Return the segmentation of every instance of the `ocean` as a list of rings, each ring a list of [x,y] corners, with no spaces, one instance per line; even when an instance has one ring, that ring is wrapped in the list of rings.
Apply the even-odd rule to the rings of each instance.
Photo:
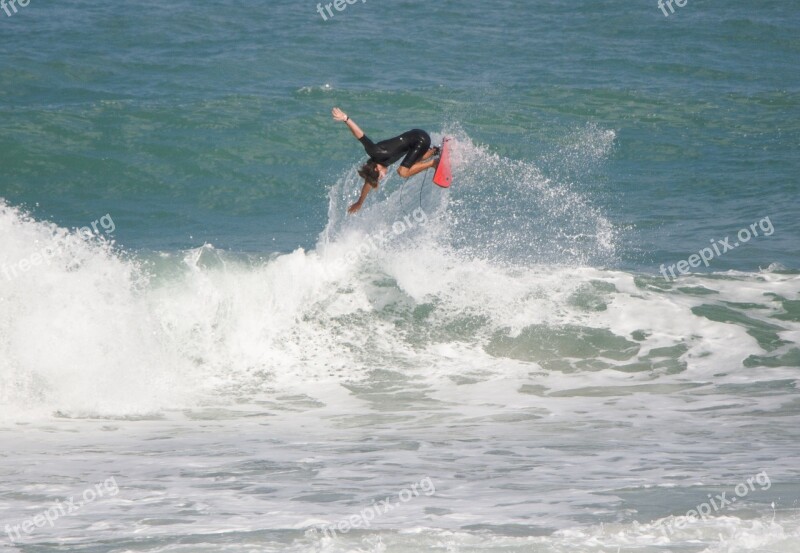
[[[785,1],[579,0],[251,2],[4,0],[0,13],[0,551],[100,553],[513,553],[788,553],[800,551],[800,179],[800,4]],[[436,145],[452,136],[453,187],[433,186],[430,170],[405,181],[392,170],[357,215],[346,215],[362,186],[355,171],[366,158],[362,147],[329,112],[338,105],[376,142],[414,128],[427,129]]]

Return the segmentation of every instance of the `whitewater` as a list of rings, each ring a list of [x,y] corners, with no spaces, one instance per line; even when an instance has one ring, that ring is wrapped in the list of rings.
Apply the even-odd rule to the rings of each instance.
[[[455,136],[453,193],[438,190],[424,174],[404,183],[391,177],[357,218],[343,215],[355,183],[352,166],[329,189],[328,222],[313,248],[260,254],[227,251],[210,244],[183,251],[129,251],[101,233],[91,235],[35,218],[24,208],[0,203],[0,266],[16,266],[40,250],[50,254],[18,277],[0,279],[0,475],[13,490],[0,503],[8,550],[133,551],[409,552],[414,551],[799,551],[796,446],[798,419],[796,371],[800,363],[800,274],[775,265],[758,272],[729,271],[697,273],[670,283],[658,275],[615,268],[625,229],[612,224],[584,190],[544,174],[537,164],[503,157],[474,142],[457,125],[433,136]],[[80,510],[26,533],[18,529],[58,498],[86,497],[85,488],[113,477],[118,492],[87,500]],[[578,165],[600,163],[614,150],[615,132],[591,125],[579,130],[571,158]],[[676,518],[725,490],[731,496],[758,473],[747,492],[711,515],[682,525]]]

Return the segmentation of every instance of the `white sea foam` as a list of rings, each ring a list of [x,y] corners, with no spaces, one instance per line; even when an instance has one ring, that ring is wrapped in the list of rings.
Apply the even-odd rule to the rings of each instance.
[[[522,196],[503,190],[509,202],[530,201],[546,221],[527,253],[517,255],[532,225],[519,219],[527,208],[469,219],[466,199],[428,187],[419,201],[419,180],[386,189],[355,218],[341,217],[352,182],[344,177],[331,191],[332,216],[315,249],[249,260],[206,245],[190,251],[135,258],[102,241],[87,240],[5,205],[0,208],[0,263],[15,263],[42,247],[59,253],[19,278],[0,280],[0,413],[4,424],[35,422],[23,432],[4,432],[14,459],[0,457],[0,471],[28,467],[14,480],[19,498],[0,506],[2,513],[41,509],[42,497],[70,495],[63,482],[81,482],[86,470],[118,480],[121,493],[31,540],[115,539],[130,532],[155,536],[147,551],[410,551],[447,549],[596,552],[620,549],[688,551],[793,551],[798,525],[793,498],[798,322],[785,311],[800,292],[800,276],[786,272],[702,274],[668,284],[658,277],[593,266],[586,260],[613,258],[616,232],[586,197],[541,177],[534,166],[516,166],[463,139],[454,151],[455,170],[475,198],[485,192],[487,172],[469,164],[476,157],[505,179],[521,177]],[[774,486],[721,515],[667,536],[656,534],[662,521],[759,470],[768,471]],[[437,494],[382,517],[374,528],[328,540],[313,530],[343,519],[424,476],[435,482]],[[175,536],[191,536],[192,545],[177,544]]]
[[[800,325],[790,319],[776,319],[783,311],[780,299],[797,297],[800,277],[782,272],[688,277],[671,286],[629,273],[586,266],[582,261],[614,254],[614,231],[585,197],[541,177],[534,166],[519,166],[484,151],[455,128],[454,168],[463,196],[480,195],[493,186],[512,205],[532,201],[544,218],[537,231],[516,212],[497,212],[491,220],[480,213],[488,207],[428,186],[418,200],[422,177],[400,187],[391,180],[386,195],[354,217],[342,217],[351,181],[344,177],[331,191],[331,218],[316,248],[249,262],[208,246],[149,262],[133,259],[105,243],[76,238],[76,234],[36,220],[7,205],[0,210],[3,244],[0,265],[15,263],[37,249],[50,248],[60,252],[21,278],[0,280],[0,391],[6,417],[28,414],[142,416],[166,409],[235,401],[324,381],[338,385],[364,381],[376,369],[398,370],[423,380],[437,379],[438,395],[449,396],[445,383],[472,373],[479,380],[535,374],[534,385],[552,391],[660,383],[705,382],[713,377],[717,383],[790,378],[791,370],[774,361],[754,375],[741,369],[750,358],[790,355],[800,333]],[[516,255],[529,234],[535,241],[521,257]],[[569,252],[560,264],[549,261],[556,252]],[[495,184],[487,183],[487,172],[498,171]],[[465,216],[468,204],[478,210],[475,218]],[[510,191],[513,180],[523,192]]]

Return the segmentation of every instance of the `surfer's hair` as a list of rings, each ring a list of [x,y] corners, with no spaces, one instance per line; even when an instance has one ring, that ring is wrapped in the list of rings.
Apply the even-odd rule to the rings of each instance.
[[[377,167],[377,163],[373,160],[369,160],[363,165],[362,165],[358,171],[358,175],[364,179],[366,183],[370,184],[373,188],[377,188],[380,175]]]

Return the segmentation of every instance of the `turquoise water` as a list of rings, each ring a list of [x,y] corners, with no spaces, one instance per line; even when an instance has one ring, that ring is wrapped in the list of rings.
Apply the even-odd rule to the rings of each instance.
[[[798,12],[790,3],[741,1],[719,6],[689,5],[667,18],[648,1],[623,9],[616,3],[409,3],[398,9],[357,3],[327,22],[305,3],[265,8],[225,1],[206,7],[180,2],[33,4],[3,21],[2,106],[3,197],[63,226],[80,226],[109,211],[116,216],[118,242],[134,249],[184,249],[208,242],[227,249],[272,252],[313,246],[326,221],[327,189],[361,157],[359,146],[327,116],[331,105],[342,105],[374,137],[387,137],[417,125],[438,133],[458,124],[472,140],[509,159],[530,161],[554,178],[581,191],[622,230],[620,264],[644,270],[667,259],[686,257],[703,244],[768,215],[778,229],[774,236],[718,261],[717,268],[753,270],[777,261],[791,268],[798,265],[796,205],[800,125]],[[617,133],[613,151],[595,160],[591,139],[581,144],[580,130],[590,124]]]
[[[797,551],[800,543],[797,374],[800,367],[800,155],[800,6],[778,1],[689,2],[667,18],[653,1],[356,2],[324,21],[314,3],[33,1],[10,16],[0,11],[0,528],[19,525],[51,505],[113,477],[119,490],[18,539],[4,529],[3,545],[18,551],[440,551]],[[454,138],[454,186],[440,191],[425,173],[405,182],[392,175],[353,218],[344,213],[361,188],[355,173],[364,151],[329,110],[339,105],[376,141],[416,127]],[[361,528],[330,537],[321,531],[426,478],[436,487]],[[663,531],[673,518],[759,474],[769,475],[732,505],[682,529]],[[76,229],[94,224],[97,237],[85,238]]]

